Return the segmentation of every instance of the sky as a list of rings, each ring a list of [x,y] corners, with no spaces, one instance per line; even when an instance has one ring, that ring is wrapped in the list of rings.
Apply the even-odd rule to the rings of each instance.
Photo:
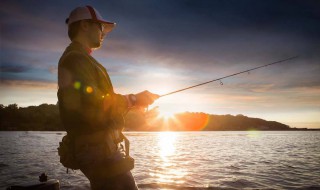
[[[202,112],[221,115],[229,114],[234,115],[240,114],[272,121],[276,121],[296,127],[320,128],[320,0],[228,0],[222,1],[210,0],[137,0],[65,1],[1,0],[0,5],[1,40],[0,104],[7,105],[16,103],[21,107],[45,103],[57,104],[57,65],[61,55],[70,42],[67,36],[67,28],[65,20],[73,9],[79,6],[91,5],[97,9],[105,19],[117,23],[116,28],[108,34],[102,47],[91,54],[106,67],[113,83],[116,93],[125,94],[136,93],[147,90],[161,95],[173,91],[294,56],[300,56],[295,59],[232,77],[182,92],[160,98],[149,108],[158,107],[162,113],[188,112]]]

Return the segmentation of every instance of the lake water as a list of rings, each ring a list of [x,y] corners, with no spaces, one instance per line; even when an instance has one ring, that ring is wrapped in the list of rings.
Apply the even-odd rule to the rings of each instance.
[[[136,160],[135,168],[132,172],[140,189],[264,189],[320,189],[320,131],[277,131],[259,132],[233,131],[235,132],[175,132],[171,133],[161,132],[125,132],[131,143],[131,154]],[[34,182],[36,183],[40,174],[45,171],[50,179],[56,179],[60,180],[61,189],[90,189],[89,182],[80,171],[69,171],[68,175],[65,168],[58,162],[57,145],[66,132],[0,132],[0,189],[13,185]]]

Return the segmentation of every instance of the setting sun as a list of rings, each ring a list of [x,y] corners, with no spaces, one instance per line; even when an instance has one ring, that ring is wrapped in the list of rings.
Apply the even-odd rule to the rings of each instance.
[[[167,110],[163,111],[164,110],[160,110],[159,117],[165,119],[165,120],[172,119],[173,118],[175,113],[173,112],[171,112]]]
[[[157,106],[153,108],[157,110],[157,119],[163,119],[165,120],[174,119],[174,115],[178,112],[176,112],[172,109],[166,109],[165,107]]]

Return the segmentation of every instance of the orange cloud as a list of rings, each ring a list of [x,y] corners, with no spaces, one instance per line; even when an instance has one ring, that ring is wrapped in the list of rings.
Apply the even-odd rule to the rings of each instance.
[[[0,84],[0,87],[7,88],[29,88],[46,89],[57,89],[57,83],[55,82],[46,82],[40,81],[22,80],[2,80]]]

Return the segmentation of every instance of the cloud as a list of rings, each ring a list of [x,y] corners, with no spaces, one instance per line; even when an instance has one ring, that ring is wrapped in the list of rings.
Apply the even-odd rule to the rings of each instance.
[[[3,63],[0,67],[0,79],[3,80],[32,81],[46,82],[49,81],[55,82],[57,79],[57,66],[53,66],[42,64],[37,65],[33,63],[28,64],[26,63],[20,63],[11,62],[7,63]]]
[[[57,89],[57,83],[55,82],[36,81],[28,80],[1,80],[0,87],[9,88],[15,88],[26,89],[30,88],[43,89]]]
[[[104,57],[119,62],[127,62],[143,66],[151,64],[161,67],[169,67],[174,70],[201,72],[206,71],[210,73],[217,70],[225,70],[238,64],[243,65],[269,61],[272,56],[275,60],[298,53],[308,52],[314,48],[313,44],[319,41],[319,37],[309,34],[320,32],[317,26],[316,11],[301,11],[300,7],[312,8],[314,3],[293,3],[288,7],[286,3],[275,1],[260,3],[248,1],[239,3],[235,0],[230,7],[230,2],[213,2],[207,1],[201,2],[179,1],[157,2],[141,1],[133,3],[129,1],[111,1],[107,3],[92,2],[104,8],[100,11],[106,17],[116,21],[118,25],[106,41],[106,45],[96,54],[100,57]],[[66,26],[61,22],[74,7],[73,3],[62,3],[67,6],[53,6],[47,2],[42,3],[43,9],[36,9],[28,3],[24,2],[15,3],[7,1],[0,10],[5,16],[1,21],[4,25],[3,36],[5,48],[28,50],[37,53],[41,64],[42,56],[50,56],[50,60],[46,61],[51,63],[56,62],[68,42],[66,34]],[[58,9],[62,14],[56,15]],[[297,27],[300,23],[304,27]]]
[[[301,56],[297,59],[241,75],[222,80],[223,86],[217,82],[186,92],[181,97],[189,93],[195,95],[190,99],[176,98],[169,104],[178,108],[205,111],[218,107],[227,113],[235,112],[260,113],[268,110],[269,114],[294,110],[298,113],[302,109],[316,110],[319,106],[320,66],[320,36],[319,13],[320,1],[255,1],[251,0],[209,1],[170,0],[158,1],[142,0],[138,1],[122,0],[111,0],[109,1],[91,1],[92,5],[97,8],[104,17],[117,23],[117,27],[108,36],[103,47],[92,55],[108,69],[116,89],[124,92],[151,89],[162,93],[214,79],[296,55]],[[0,7],[1,39],[1,80],[0,87],[4,88],[10,99],[10,89],[49,89],[54,92],[56,85],[57,64],[62,53],[69,42],[67,35],[67,28],[64,21],[72,9],[79,5],[79,1],[44,1],[35,3],[28,1],[9,1],[3,0]],[[193,104],[183,107],[192,100]],[[201,102],[202,98],[208,102]]]
[[[57,74],[58,73],[58,69],[57,66],[50,66],[48,70],[49,70],[49,72],[53,74]]]
[[[36,8],[32,3],[21,1],[17,2],[11,1],[4,1],[0,8],[0,12],[2,16],[0,20],[1,24],[1,31],[2,47],[3,49],[18,50],[25,50],[39,52],[56,52],[63,48],[64,41],[67,41],[67,36],[59,35],[60,34],[66,34],[67,29],[62,20],[60,24],[58,18],[62,16],[62,15],[53,14],[55,6],[50,5],[51,9],[44,7],[42,9]],[[51,18],[50,12],[57,17]]]
[[[3,72],[12,73],[22,73],[27,71],[31,68],[25,67],[27,66],[15,65],[1,65],[0,69],[0,73],[5,73]]]

